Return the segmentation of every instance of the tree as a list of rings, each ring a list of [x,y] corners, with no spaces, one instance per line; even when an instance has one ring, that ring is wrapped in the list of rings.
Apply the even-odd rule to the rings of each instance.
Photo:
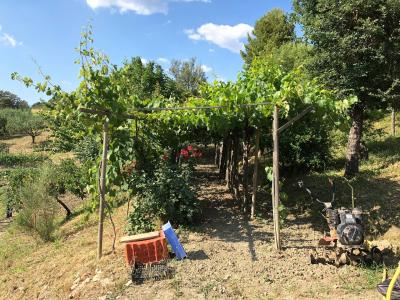
[[[0,90],[0,109],[9,108],[27,109],[29,106],[27,102],[23,100],[22,100],[16,95],[8,91],[6,91]]]
[[[187,93],[193,95],[197,95],[199,88],[202,83],[206,82],[206,77],[205,73],[202,68],[197,62],[196,58],[191,58],[189,61],[172,60],[171,65],[169,70],[178,85]]]
[[[32,137],[32,144],[36,143],[35,142],[35,138],[41,134],[46,127],[43,117],[40,115],[34,114],[29,110],[8,109],[4,109],[0,111],[0,120],[5,120],[5,131],[9,134],[26,134]]]
[[[304,36],[313,46],[311,51],[312,55],[308,68],[311,74],[318,76],[331,88],[337,90],[340,97],[354,95],[360,100],[350,108],[351,126],[348,139],[345,170],[345,176],[351,176],[358,172],[361,140],[366,109],[367,110],[388,106],[382,93],[389,90],[396,80],[390,70],[397,69],[400,62],[398,56],[393,55],[394,51],[398,53],[400,49],[396,43],[399,36],[399,5],[394,4],[399,1],[379,0],[347,0],[341,1],[319,0],[295,0],[295,10],[304,30]]]
[[[131,96],[136,95],[141,100],[147,100],[152,98],[161,96],[167,98],[181,98],[181,92],[174,81],[166,75],[162,67],[158,64],[152,61],[150,61],[144,64],[140,57],[135,57],[130,60],[125,61],[122,68],[113,72],[118,73],[120,77],[127,81],[126,91]]]
[[[276,63],[280,65],[284,71],[288,72],[305,64],[308,60],[310,56],[310,52],[313,47],[302,42],[289,42],[284,44],[279,47],[272,50],[270,54],[266,55],[266,59],[269,59]]]
[[[241,51],[241,54],[247,65],[249,65],[255,57],[270,53],[275,48],[279,47],[287,42],[294,41],[295,37],[294,28],[294,24],[290,21],[288,16],[280,9],[273,9],[258,20],[255,25],[252,35],[248,35],[248,42],[245,46],[245,51]]]
[[[392,42],[386,51],[390,57],[389,74],[392,78],[393,82],[389,89],[384,92],[385,99],[388,100],[391,111],[391,131],[392,135],[396,136],[396,113],[400,107],[400,67],[399,63],[400,55],[400,27],[398,21],[400,18],[400,2],[395,0],[388,0],[388,9],[390,12],[389,17],[386,24],[386,28],[390,30],[391,34],[391,38]]]

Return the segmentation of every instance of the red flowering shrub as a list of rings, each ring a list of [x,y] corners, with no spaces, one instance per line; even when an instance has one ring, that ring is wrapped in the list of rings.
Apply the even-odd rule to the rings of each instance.
[[[176,154],[175,158],[177,161],[181,158],[185,160],[187,160],[191,158],[201,158],[203,154],[201,150],[195,148],[191,145],[186,146],[188,147],[183,148],[177,153]],[[162,157],[163,162],[164,161],[166,161],[170,158],[169,157],[167,153],[164,153]]]

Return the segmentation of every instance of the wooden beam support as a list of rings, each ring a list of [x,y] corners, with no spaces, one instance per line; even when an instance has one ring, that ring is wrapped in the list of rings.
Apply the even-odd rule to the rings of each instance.
[[[259,152],[260,134],[260,130],[258,129],[256,130],[255,143],[254,166],[253,181],[253,190],[251,208],[251,218],[252,220],[255,216],[256,203],[258,184],[258,172],[259,158],[260,154]]]
[[[109,142],[108,131],[108,120],[105,120],[103,127],[103,149],[101,165],[100,176],[100,186],[99,213],[98,236],[98,246],[97,259],[101,259],[102,255],[103,241],[103,233],[104,211],[105,206],[106,180],[107,160],[108,146]]]
[[[312,111],[313,109],[313,107],[311,106],[309,106],[296,116],[288,121],[288,122],[281,126],[278,130],[278,132],[279,134],[289,127],[294,123],[303,117],[308,113]]]
[[[275,104],[273,115],[273,170],[272,197],[273,213],[274,235],[275,245],[275,249],[279,251],[281,250],[280,230],[279,211],[279,135],[278,131],[279,125],[279,109]]]

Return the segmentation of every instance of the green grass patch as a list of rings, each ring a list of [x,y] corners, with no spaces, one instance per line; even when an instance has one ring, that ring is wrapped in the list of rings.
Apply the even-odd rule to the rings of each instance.
[[[5,167],[11,167],[24,166],[29,167],[27,166],[33,167],[43,162],[48,159],[48,157],[44,155],[38,154],[16,154],[4,153],[0,153],[0,166]]]

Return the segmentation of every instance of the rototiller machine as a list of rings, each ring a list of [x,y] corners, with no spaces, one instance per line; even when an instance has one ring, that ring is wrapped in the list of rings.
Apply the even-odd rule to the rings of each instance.
[[[310,253],[311,263],[330,263],[339,266],[347,264],[356,264],[363,263],[367,264],[376,263],[382,263],[383,258],[380,250],[376,247],[368,247],[369,243],[366,242],[362,217],[362,211],[359,207],[354,207],[354,200],[352,209],[348,209],[343,207],[334,209],[333,204],[335,201],[335,186],[333,181],[329,180],[332,191],[332,196],[331,201],[325,202],[321,201],[316,197],[314,197],[310,189],[306,187],[302,181],[297,182],[300,188],[304,188],[313,200],[324,205],[323,216],[327,223],[329,230],[329,234],[325,234],[318,242],[318,247]]]

